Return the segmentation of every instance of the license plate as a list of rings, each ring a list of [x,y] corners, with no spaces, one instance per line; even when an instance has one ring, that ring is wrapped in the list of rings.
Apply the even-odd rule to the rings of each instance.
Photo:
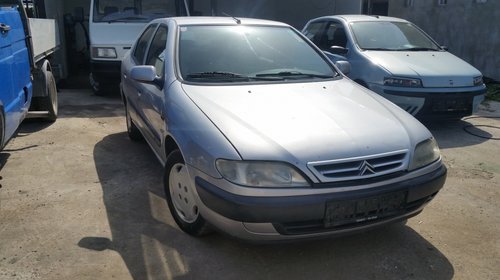
[[[325,227],[333,227],[347,224],[364,222],[398,214],[404,210],[406,198],[406,191],[401,191],[372,197],[345,201],[333,201],[327,202],[326,207],[324,221]]]
[[[468,110],[471,105],[469,103],[467,99],[461,98],[457,98],[455,99],[438,99],[434,100],[432,108],[434,112],[442,112],[459,111],[463,111]]]

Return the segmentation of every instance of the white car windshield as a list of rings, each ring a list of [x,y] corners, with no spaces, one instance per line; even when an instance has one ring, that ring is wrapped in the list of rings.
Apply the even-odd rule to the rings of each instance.
[[[177,0],[94,0],[93,19],[94,22],[148,22],[155,18],[176,16],[179,15],[185,15],[185,9],[183,1]]]
[[[399,22],[392,22],[384,21],[382,22],[355,22],[351,24],[351,27],[358,45],[361,49],[368,50],[395,51],[437,51],[442,49],[422,32],[411,23]]]
[[[330,79],[338,75],[328,62],[300,36],[293,29],[286,27],[260,26],[250,26],[241,25],[237,26],[180,26],[179,57],[179,62],[181,74],[184,80],[195,82],[236,82],[259,81],[272,81],[318,79]]]

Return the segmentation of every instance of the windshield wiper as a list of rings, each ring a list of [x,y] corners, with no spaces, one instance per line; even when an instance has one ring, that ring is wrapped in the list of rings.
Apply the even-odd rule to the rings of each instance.
[[[304,73],[297,71],[281,71],[283,72],[266,73],[256,74],[256,77],[277,77],[285,79],[285,78],[292,77],[305,77],[320,78],[324,79],[331,78],[334,76],[321,74],[308,73]]]
[[[121,22],[129,20],[148,20],[149,18],[150,17],[140,16],[125,16],[127,17],[122,17],[114,19],[107,20],[105,21],[109,23],[114,22]]]
[[[208,72],[201,72],[191,73],[186,76],[187,78],[194,79],[205,79],[226,80],[228,79],[233,80],[267,80],[276,80],[276,79],[260,77],[248,76],[236,73],[219,71],[210,71]]]
[[[397,51],[398,49],[381,48],[380,48],[363,48],[363,50],[368,50],[383,51]]]
[[[439,49],[423,47],[414,47],[412,48],[400,49],[397,51],[439,51]]]

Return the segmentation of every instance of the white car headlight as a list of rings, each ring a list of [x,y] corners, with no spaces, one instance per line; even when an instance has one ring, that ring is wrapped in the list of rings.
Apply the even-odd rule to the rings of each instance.
[[[111,47],[93,47],[92,49],[92,53],[94,58],[117,58],[117,54],[115,48]]]
[[[474,86],[478,86],[483,84],[483,76],[476,76],[478,77],[474,77],[473,80]]]
[[[384,85],[388,86],[403,87],[422,87],[422,83],[420,79],[405,78],[393,77],[388,77],[384,78]]]
[[[409,167],[409,170],[414,170],[429,164],[439,159],[440,157],[440,152],[437,143],[434,138],[431,138],[422,142],[421,142],[416,146],[412,160]]]
[[[216,161],[216,166],[222,177],[231,182],[240,185],[254,187],[269,187],[273,188],[290,187],[306,187],[310,185],[306,179],[293,167],[285,163],[275,162],[247,161],[233,161],[220,159]]]

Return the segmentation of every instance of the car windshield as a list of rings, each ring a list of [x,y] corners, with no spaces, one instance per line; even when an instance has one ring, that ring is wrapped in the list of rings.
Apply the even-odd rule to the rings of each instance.
[[[233,26],[198,26],[180,26],[179,57],[179,64],[182,77],[185,81],[214,83],[227,82],[272,81],[295,80],[330,79],[338,75],[325,59],[321,56],[291,28],[285,27],[259,26],[247,26],[243,25]]]
[[[437,51],[442,49],[436,44],[426,35],[412,24],[405,22],[392,22],[385,21],[381,22],[357,22],[350,24],[358,45],[361,49],[368,50],[395,51]]]
[[[155,18],[175,16],[178,15],[183,15],[184,5],[182,5],[182,1],[176,0],[94,0],[94,7],[93,22],[148,22]]]

